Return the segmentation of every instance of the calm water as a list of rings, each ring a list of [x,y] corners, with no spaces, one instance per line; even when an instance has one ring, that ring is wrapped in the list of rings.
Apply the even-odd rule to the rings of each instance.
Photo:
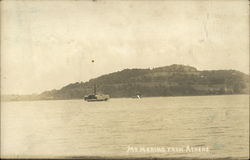
[[[231,95],[229,96],[205,96],[183,97],[167,97],[132,99],[111,99],[107,102],[86,102],[82,100],[37,101],[25,102],[4,102],[1,106],[1,151],[2,156],[75,156],[134,156],[145,157],[149,156],[164,157],[248,157],[249,153],[249,95]],[[209,152],[177,152],[172,150],[167,152],[156,152],[152,151],[140,152],[128,152],[128,146],[135,148],[165,148],[169,147],[184,148],[188,146],[193,147],[209,147]]]

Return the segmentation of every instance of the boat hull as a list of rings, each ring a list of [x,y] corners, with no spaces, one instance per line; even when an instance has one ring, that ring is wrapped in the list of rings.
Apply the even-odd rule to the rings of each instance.
[[[88,99],[85,101],[90,102],[94,102],[103,101],[107,101],[109,99]]]

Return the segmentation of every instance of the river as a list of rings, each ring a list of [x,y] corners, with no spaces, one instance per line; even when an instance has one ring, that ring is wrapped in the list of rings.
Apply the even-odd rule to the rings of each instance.
[[[198,96],[176,97],[158,97],[137,99],[123,98],[115,98],[105,102],[86,102],[82,100],[29,101],[9,102],[1,102],[1,151],[2,157],[79,157],[91,156],[116,157],[162,157],[223,158],[227,157],[248,158],[249,154],[249,95],[222,95],[220,96]]]

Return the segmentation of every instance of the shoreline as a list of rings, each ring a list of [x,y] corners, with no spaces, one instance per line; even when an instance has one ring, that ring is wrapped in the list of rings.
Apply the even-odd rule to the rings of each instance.
[[[228,96],[232,95],[230,96],[239,95],[250,95],[249,93],[244,93],[240,94],[210,94],[194,95],[181,95],[165,96],[142,96],[141,99],[148,98],[158,98],[175,97],[190,97],[207,96]],[[22,102],[39,101],[60,101],[65,100],[63,101],[70,100],[85,100],[82,98],[66,99],[42,99],[26,100],[3,100],[3,98],[1,98],[1,102]],[[138,98],[128,97],[110,97],[110,99],[136,99]]]

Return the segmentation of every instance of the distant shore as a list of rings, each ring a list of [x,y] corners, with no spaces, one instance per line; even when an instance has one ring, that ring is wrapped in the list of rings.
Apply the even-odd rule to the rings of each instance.
[[[2,95],[1,98],[3,101],[46,100],[57,100],[78,99],[82,99],[84,96],[95,93],[103,93],[108,95],[112,98],[128,98],[135,97],[138,95],[142,95],[142,97],[154,97],[191,96],[214,95],[226,95],[249,94],[249,75],[236,70],[210,70],[200,71],[191,66],[173,64],[173,65],[149,69],[125,69],[121,71],[110,73],[90,80],[86,82],[77,82],[69,84],[57,90],[55,89],[43,92],[39,94],[21,95]]]
[[[243,94],[217,94],[201,95],[184,95],[168,96],[144,96],[140,97],[143,99],[144,98],[157,98],[164,97],[162,98],[167,97],[185,97],[200,96],[223,96],[228,95],[226,96],[241,95],[249,95],[249,93],[245,93]],[[84,96],[83,98],[79,98],[65,99],[29,99],[31,100],[27,99],[21,100],[23,99],[17,100],[9,100],[1,99],[2,102],[13,102],[28,101],[53,101],[68,100],[84,100]],[[136,99],[138,98],[130,97],[111,97],[111,99]]]

